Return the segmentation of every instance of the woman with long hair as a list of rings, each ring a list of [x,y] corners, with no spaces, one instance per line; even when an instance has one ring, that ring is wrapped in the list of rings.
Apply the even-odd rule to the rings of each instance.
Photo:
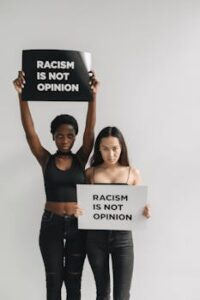
[[[113,278],[113,300],[126,300],[130,299],[130,291],[134,260],[133,251],[132,231],[106,230],[89,230],[87,234],[87,252],[89,261],[95,278],[97,293],[97,300],[110,300],[110,285],[109,262],[109,256],[111,255],[112,260]],[[96,139],[94,150],[94,153],[91,159],[91,167],[85,171],[88,183],[95,184],[108,184],[139,185],[141,180],[139,172],[137,169],[130,167],[125,141],[122,134],[118,128],[114,127],[107,127],[102,129]],[[146,205],[143,210],[143,214],[146,218],[150,218],[150,210],[149,205]]]
[[[94,140],[94,129],[96,117],[96,95],[98,83],[93,72],[89,73],[93,97],[92,101],[88,103],[88,108],[82,146],[76,153],[70,152],[73,146],[78,132],[78,126],[77,122],[73,116],[66,114],[57,116],[51,123],[51,134],[57,148],[57,152],[53,154],[43,147],[36,132],[29,107],[28,102],[22,99],[22,90],[25,84],[25,75],[21,70],[14,82],[14,86],[18,93],[21,118],[27,141],[30,148],[40,165],[43,173],[46,197],[45,209],[42,218],[39,239],[40,248],[44,263],[46,276],[47,300],[61,300],[61,288],[64,281],[67,292],[67,300],[81,300],[81,278],[85,254],[85,232],[78,229],[76,216],[80,215],[80,210],[77,204],[76,184],[85,182],[85,176],[84,169],[92,149]]]

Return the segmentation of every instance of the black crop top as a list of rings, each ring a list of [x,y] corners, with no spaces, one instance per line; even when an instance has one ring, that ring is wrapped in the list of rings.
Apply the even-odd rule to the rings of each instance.
[[[81,184],[85,183],[85,175],[84,170],[76,155],[77,154],[72,154],[72,163],[70,168],[66,170],[62,170],[57,167],[55,161],[55,155],[50,156],[46,167],[44,173],[44,181],[46,196],[47,201],[56,202],[77,202],[76,184]]]

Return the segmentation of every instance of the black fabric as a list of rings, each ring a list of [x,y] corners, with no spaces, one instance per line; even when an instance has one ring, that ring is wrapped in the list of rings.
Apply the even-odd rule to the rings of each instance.
[[[44,262],[46,274],[47,300],[61,300],[61,292],[62,284],[65,284],[67,292],[67,300],[81,300],[81,279],[83,266],[85,258],[85,247],[86,231],[82,230],[78,230],[77,222],[77,218],[70,216],[60,216],[45,210],[42,219],[39,239],[40,249]]]
[[[56,202],[77,202],[76,184],[85,184],[85,173],[83,168],[76,155],[71,153],[72,157],[72,162],[71,166],[68,170],[64,171],[57,167],[55,161],[56,155],[51,155],[47,164],[46,168],[44,172],[44,180],[46,196],[47,201]]]
[[[110,300],[110,279],[109,256],[111,255],[112,260],[113,282],[113,300],[130,300],[130,291],[133,269],[134,256],[133,251],[133,246],[132,235],[131,231],[123,231],[101,230],[89,230],[87,234],[87,239],[86,246],[88,258],[95,278],[96,286],[97,291],[96,300]]]
[[[67,152],[62,152],[64,151],[57,150],[55,154],[53,155],[56,156],[73,156],[72,152],[71,151]]]

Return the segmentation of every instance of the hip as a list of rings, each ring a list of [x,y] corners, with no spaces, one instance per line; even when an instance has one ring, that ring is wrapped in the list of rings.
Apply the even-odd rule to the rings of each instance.
[[[130,231],[109,230],[108,230],[88,230],[87,233],[87,244],[90,245],[116,245],[117,247],[124,246],[133,246],[132,232]]]

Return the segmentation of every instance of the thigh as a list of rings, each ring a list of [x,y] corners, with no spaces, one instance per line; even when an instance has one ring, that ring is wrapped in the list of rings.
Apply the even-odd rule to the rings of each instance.
[[[96,284],[97,290],[97,299],[110,299],[110,283],[109,260],[109,251],[107,237],[107,233],[103,231],[92,231],[88,233],[87,240],[87,246],[86,246],[88,258],[91,267],[93,272]]]
[[[86,248],[89,261],[91,266],[93,270],[98,270],[98,274],[99,272],[105,269],[107,272],[109,265],[109,249],[108,238],[108,234],[106,231],[96,230],[91,230],[93,231],[88,231],[87,237]]]
[[[65,258],[65,269],[67,269],[67,272],[77,273],[82,272],[82,270],[86,254],[86,232],[83,230],[78,230],[77,225],[78,224],[70,224],[71,230],[68,231],[69,235],[67,237],[66,235],[65,252],[64,254]]]
[[[57,220],[54,214],[44,212],[42,219],[40,232],[39,239],[39,243],[41,252],[45,266],[46,271],[47,273],[52,272],[57,272],[58,270],[61,271],[63,267],[63,263],[64,247],[62,232],[62,224],[60,220]]]
[[[73,230],[68,230],[68,236],[66,236],[65,253],[64,279],[65,284],[67,291],[67,300],[80,300],[81,298],[81,282],[83,266],[86,254],[85,247],[85,234],[84,232],[80,230],[80,232],[77,228],[73,228]]]
[[[87,252],[89,262],[94,274],[95,278],[96,279],[101,280],[105,279],[108,280],[109,276],[109,253],[103,249],[102,248],[94,247],[94,248]]]
[[[132,236],[130,232],[116,232],[116,239],[112,249],[112,255],[113,277],[113,285],[114,292],[113,290],[115,300],[128,300],[130,297],[130,291],[133,269],[134,256],[133,253],[133,247]]]

